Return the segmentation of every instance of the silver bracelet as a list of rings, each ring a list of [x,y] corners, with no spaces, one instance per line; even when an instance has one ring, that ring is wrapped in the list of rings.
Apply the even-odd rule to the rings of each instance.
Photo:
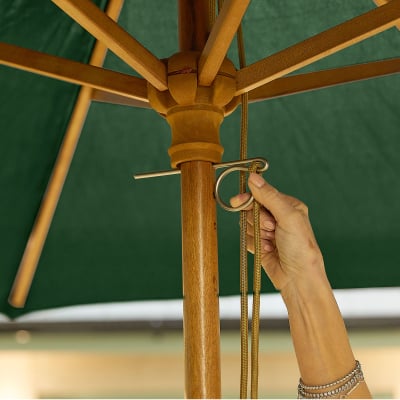
[[[353,370],[351,371],[342,378],[328,384],[311,386],[304,384],[300,377],[298,388],[298,398],[303,398],[307,399],[312,398],[318,399],[319,398],[327,398],[336,397],[339,395],[345,397],[349,392],[354,390],[364,379],[360,363],[356,359],[356,364]],[[331,388],[333,389],[323,392],[311,392],[321,390]],[[332,388],[336,386],[339,387]]]

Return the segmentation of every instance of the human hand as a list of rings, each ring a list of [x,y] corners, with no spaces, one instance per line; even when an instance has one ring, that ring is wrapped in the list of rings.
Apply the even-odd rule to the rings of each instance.
[[[323,258],[315,237],[309,220],[307,207],[300,200],[282,193],[266,182],[260,175],[252,173],[249,178],[248,183],[253,196],[262,206],[260,212],[262,264],[267,274],[277,290],[282,290],[290,284],[298,285],[300,281],[316,274],[325,276]],[[247,234],[249,251],[254,252],[253,210],[251,206],[248,212],[248,225]],[[239,194],[230,200],[233,207],[238,206],[248,199],[249,194]]]

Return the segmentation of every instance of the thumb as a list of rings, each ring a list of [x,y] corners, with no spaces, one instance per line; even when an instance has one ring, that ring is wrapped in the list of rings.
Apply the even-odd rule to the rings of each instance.
[[[255,173],[251,173],[248,181],[249,187],[255,199],[267,209],[269,210],[274,217],[278,222],[282,222],[287,215],[293,210],[293,206],[289,200],[285,195],[281,193],[274,187],[265,181],[262,176]]]

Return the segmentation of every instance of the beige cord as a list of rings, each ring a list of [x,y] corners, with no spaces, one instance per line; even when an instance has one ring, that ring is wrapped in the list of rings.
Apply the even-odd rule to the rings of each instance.
[[[261,271],[261,250],[260,227],[260,206],[255,200],[253,204],[255,250],[254,261],[253,284],[253,303],[252,316],[251,339],[251,379],[250,396],[253,399],[258,397],[258,364],[259,342],[259,323],[260,301]],[[240,391],[240,399],[247,398],[248,374],[248,276],[247,249],[247,211],[240,211],[240,282],[241,304],[241,320],[240,324],[241,336],[241,368]],[[246,93],[241,95],[241,123],[240,146],[240,159],[247,159],[248,125],[248,94]],[[240,68],[244,68],[246,64],[242,26],[239,26],[237,37],[238,51]],[[240,178],[240,193],[246,192],[246,173],[241,171]],[[250,167],[250,172],[257,172],[257,162]]]
[[[260,225],[260,205],[257,201],[253,201],[253,211],[254,217],[253,221],[254,225],[254,242],[255,246],[254,253],[253,291],[252,319],[251,338],[251,399],[255,399],[258,398],[258,371],[259,367],[258,363],[259,347],[259,326],[260,304],[261,274],[261,248]],[[249,172],[256,172],[257,168],[257,164],[255,162]]]
[[[247,249],[247,211],[240,211],[240,283],[241,305],[240,330],[241,336],[241,366],[240,389],[240,399],[248,398],[248,330],[249,326],[248,305],[248,272]],[[259,341],[259,321],[260,299],[261,273],[261,250],[260,227],[260,205],[255,200],[253,204],[255,250],[254,261],[253,284],[253,302],[251,336],[251,387],[250,391],[252,400],[258,397],[258,363]],[[240,160],[247,160],[248,126],[248,94],[246,93],[241,95],[241,117],[240,140]],[[240,69],[246,66],[244,42],[242,28],[240,24],[237,33],[237,41]],[[215,15],[215,0],[209,0],[209,22],[210,30],[214,21]],[[246,193],[246,172],[240,171],[240,193]],[[257,172],[258,163],[254,162],[249,168],[249,172]],[[223,5],[223,0],[218,0],[218,13]]]
[[[241,344],[241,366],[240,389],[240,398],[243,399],[247,398],[248,374],[248,325],[249,321],[248,312],[248,273],[247,250],[247,211],[244,210],[240,212],[240,285],[241,307],[240,322]],[[241,119],[240,142],[240,159],[243,160],[247,158],[248,115],[248,94],[241,95]],[[237,37],[239,58],[240,68],[243,68],[245,63],[244,56],[244,51],[242,30],[240,25],[237,33]],[[246,172],[240,172],[240,193],[246,193]]]

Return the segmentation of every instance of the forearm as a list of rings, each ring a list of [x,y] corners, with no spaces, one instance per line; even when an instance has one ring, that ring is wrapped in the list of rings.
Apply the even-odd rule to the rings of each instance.
[[[252,173],[249,179],[249,187],[254,197],[264,207],[261,211],[262,241],[263,256],[262,261],[265,270],[275,287],[280,291],[288,309],[290,327],[302,380],[307,387],[301,387],[301,395],[307,397],[329,397],[346,395],[350,393],[350,397],[370,397],[368,389],[356,364],[347,335],[346,329],[325,273],[322,256],[314,235],[308,216],[308,208],[299,200],[281,193],[269,184],[259,175]],[[248,246],[250,251],[254,248],[254,239],[250,229]],[[233,203],[242,204],[244,198],[237,198]]]
[[[302,381],[309,385],[323,385],[337,380],[349,373],[355,367],[355,359],[349,341],[346,329],[340,312],[325,274],[321,273],[311,279],[306,279],[295,285],[289,285],[281,292],[288,311],[291,332]],[[366,384],[362,381],[351,394],[357,397],[371,397]]]

